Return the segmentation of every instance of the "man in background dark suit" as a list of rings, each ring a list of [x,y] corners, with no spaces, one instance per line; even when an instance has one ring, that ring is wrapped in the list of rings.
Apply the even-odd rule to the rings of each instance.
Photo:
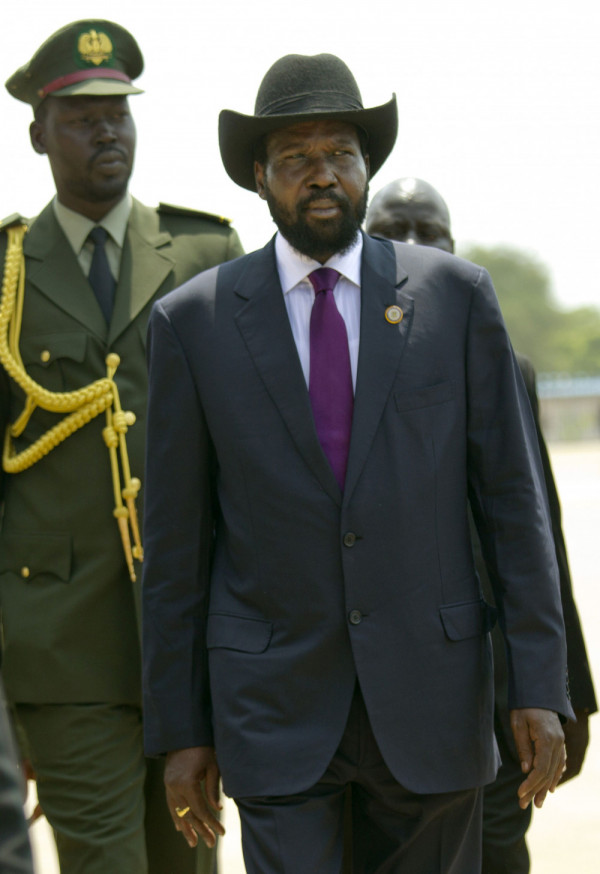
[[[501,630],[497,626],[492,633],[495,673],[495,728],[503,763],[495,781],[485,788],[483,811],[483,874],[528,874],[529,857],[525,836],[531,820],[531,806],[523,809],[519,806],[517,792],[522,776],[519,758],[515,747],[509,720],[506,654]],[[565,724],[567,768],[562,778],[561,784],[577,775],[581,770],[589,738],[588,717],[598,710],[581,625],[574,600],[566,548],[562,530],[560,504],[549,456],[540,425],[535,371],[529,359],[517,353],[517,359],[532,408],[548,496],[554,542],[560,577],[560,587],[567,642],[569,687],[571,702],[578,721]],[[369,234],[407,243],[434,247],[454,252],[449,210],[440,193],[424,180],[406,177],[388,184],[373,197],[366,216],[366,229]],[[477,536],[473,529],[476,567],[483,585],[485,597],[493,604],[494,596]]]
[[[338,874],[341,865],[343,799],[350,783],[359,821],[377,824],[387,839],[371,849],[363,871],[480,874],[481,787],[494,778],[498,762],[493,737],[490,607],[484,602],[475,572],[466,514],[469,493],[494,581],[511,658],[510,701],[517,744],[525,767],[519,803],[541,805],[564,769],[564,740],[557,713],[573,716],[566,692],[566,658],[557,573],[533,420],[489,278],[483,269],[444,253],[374,239],[359,232],[366,208],[368,183],[393,148],[397,124],[395,100],[367,110],[347,65],[332,55],[290,55],[274,63],[259,88],[254,117],[223,110],[220,119],[221,155],[230,178],[266,200],[279,232],[265,248],[206,272],[155,304],[150,322],[144,614],[145,734],[149,754],[168,753],[165,778],[172,817],[190,843],[215,840],[219,773],[240,811],[245,862],[249,874]],[[198,787],[205,776],[208,802]]]

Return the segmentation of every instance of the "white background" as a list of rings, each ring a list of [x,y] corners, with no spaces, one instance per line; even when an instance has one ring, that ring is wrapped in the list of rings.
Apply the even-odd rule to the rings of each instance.
[[[147,93],[130,99],[138,128],[138,154],[131,192],[151,206],[162,200],[232,217],[247,251],[265,244],[273,228],[264,202],[232,184],[221,167],[217,139],[217,117],[222,107],[252,114],[257,89],[267,68],[282,54],[331,52],[343,58],[355,74],[366,106],[384,103],[396,91],[401,125],[395,151],[372,183],[372,192],[398,176],[416,175],[436,186],[450,205],[456,242],[510,243],[531,251],[550,266],[557,298],[567,306],[600,301],[599,256],[600,218],[600,5],[583,0],[549,4],[540,0],[504,0],[496,5],[475,0],[348,4],[309,0],[297,4],[271,0],[209,2],[178,0],[152,4],[138,0],[63,0],[55,5],[39,0],[2,3],[0,81],[5,81],[54,30],[71,21],[94,15],[118,21],[135,35],[145,56],[146,70],[138,82]],[[27,132],[32,110],[4,92],[0,94],[0,217],[15,212],[34,216],[54,192],[46,160],[31,151]]]

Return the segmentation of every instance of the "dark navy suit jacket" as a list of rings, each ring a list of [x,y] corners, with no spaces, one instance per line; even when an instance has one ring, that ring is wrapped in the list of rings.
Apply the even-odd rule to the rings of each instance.
[[[417,793],[446,792],[492,781],[498,762],[494,743],[490,616],[474,569],[467,516],[467,496],[474,510],[508,641],[511,707],[541,707],[571,714],[565,683],[566,659],[555,555],[532,414],[489,278],[483,269],[441,251],[363,238],[360,346],[351,444],[345,489],[342,495],[316,436],[308,395],[283,300],[272,244],[195,278],[154,305],[149,334],[150,380],[146,486],[144,600],[146,742],[149,754],[214,742],[226,793],[236,797],[295,793],[318,781],[341,740],[357,676],[380,750],[397,781]],[[390,324],[384,314],[392,303],[402,308],[402,321]]]

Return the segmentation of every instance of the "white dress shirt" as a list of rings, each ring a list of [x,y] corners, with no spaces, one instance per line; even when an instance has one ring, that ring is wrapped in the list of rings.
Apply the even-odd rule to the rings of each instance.
[[[310,374],[310,317],[315,294],[308,276],[315,269],[324,266],[336,269],[341,274],[333,293],[336,304],[346,326],[349,348],[353,385],[355,390],[358,359],[360,328],[360,283],[363,236],[358,232],[356,242],[343,254],[336,253],[323,265],[311,258],[298,253],[278,231],[275,241],[276,263],[292,331],[306,382],[308,387]]]

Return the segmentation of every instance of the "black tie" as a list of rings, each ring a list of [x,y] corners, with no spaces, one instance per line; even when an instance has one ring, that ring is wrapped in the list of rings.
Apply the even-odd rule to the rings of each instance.
[[[94,249],[91,266],[88,276],[89,281],[95,294],[107,324],[110,323],[113,308],[115,288],[116,283],[111,273],[105,249],[105,243],[108,236],[107,232],[103,227],[95,226],[87,237],[94,243]]]

